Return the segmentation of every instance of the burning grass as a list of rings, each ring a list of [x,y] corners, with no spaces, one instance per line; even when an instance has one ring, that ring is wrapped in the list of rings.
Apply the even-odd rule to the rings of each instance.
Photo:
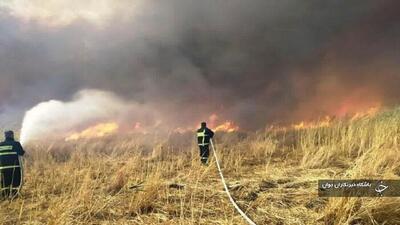
[[[21,198],[0,204],[0,224],[245,224],[233,209],[223,190],[213,161],[208,167],[200,166],[198,158],[198,151],[192,134],[174,134],[167,138],[144,135],[133,137],[107,137],[88,141],[34,144],[27,147],[25,183]],[[400,175],[399,147],[400,123],[400,108],[371,115],[345,120],[330,121],[329,126],[313,126],[308,128],[251,133],[218,133],[216,139],[223,168],[233,194],[243,209],[259,224],[400,224],[399,198],[318,198],[316,185],[318,179],[333,178],[341,179],[354,178],[398,179]]]

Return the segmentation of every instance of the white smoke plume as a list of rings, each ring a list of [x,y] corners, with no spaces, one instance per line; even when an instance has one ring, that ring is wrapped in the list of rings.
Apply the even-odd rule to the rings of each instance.
[[[132,14],[139,3],[139,1],[135,1],[135,2],[123,0],[118,1],[106,0],[88,0],[84,1],[74,0],[51,0],[47,1],[39,0],[12,0],[8,1],[0,2],[0,8],[8,10],[10,14],[25,21],[36,21],[44,25],[55,26],[66,26],[78,20],[84,20],[97,25],[101,25],[111,18],[117,11],[123,10],[128,11]]]
[[[78,92],[71,101],[67,102],[52,100],[40,103],[28,111],[27,111],[23,120],[20,139],[23,144],[33,140],[43,140],[62,137],[67,134],[76,130],[95,123],[104,122],[111,120],[118,123],[128,123],[127,118],[133,123],[137,121],[149,120],[150,111],[144,106],[138,103],[126,101],[119,97],[113,93],[104,91],[91,89],[92,90],[83,90]]]

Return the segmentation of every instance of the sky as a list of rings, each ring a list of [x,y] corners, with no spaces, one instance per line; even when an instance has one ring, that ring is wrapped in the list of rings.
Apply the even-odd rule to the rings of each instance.
[[[187,126],[216,114],[223,120],[232,120],[244,129],[259,129],[275,122],[307,120],[326,115],[342,116],[372,107],[400,104],[400,63],[400,1],[357,0],[349,1],[325,0],[296,1],[292,0],[204,0],[200,1],[190,0],[90,0],[86,1],[70,0],[1,0],[0,5],[0,125],[11,127],[20,127],[25,112],[40,103],[54,100],[69,102],[76,100],[83,93],[91,93],[95,90],[109,92],[119,104],[133,106],[134,110],[118,106],[127,122],[133,124],[138,121],[149,124],[163,123],[171,127]]]

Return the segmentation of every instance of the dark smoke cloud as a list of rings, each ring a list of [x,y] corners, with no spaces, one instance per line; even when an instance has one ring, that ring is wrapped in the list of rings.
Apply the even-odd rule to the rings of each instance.
[[[14,123],[22,117],[24,111],[42,101],[53,99],[68,100],[80,89],[98,89],[114,92],[126,99],[145,104],[150,104],[167,118],[170,126],[184,126],[203,119],[214,113],[220,114],[223,118],[237,121],[241,127],[251,129],[264,127],[267,123],[275,121],[289,121],[331,113],[347,102],[365,100],[366,95],[371,95],[369,99],[393,105],[400,96],[397,85],[399,81],[399,54],[400,6],[396,1],[357,0],[353,1],[334,1],[254,0],[250,1],[234,0],[206,0],[198,1],[176,0],[164,1],[150,0],[143,3],[139,10],[132,14],[122,10],[101,27],[82,19],[60,26],[47,26],[34,20],[24,21],[5,10],[0,11],[0,118]]]

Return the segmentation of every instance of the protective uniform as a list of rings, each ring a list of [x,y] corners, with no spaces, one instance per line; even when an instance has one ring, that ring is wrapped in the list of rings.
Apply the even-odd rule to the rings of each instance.
[[[0,144],[0,193],[2,198],[7,197],[14,197],[18,194],[20,187],[22,184],[22,169],[20,163],[19,156],[23,156],[25,152],[22,147],[20,143],[15,141],[13,135],[8,137],[6,133],[6,140]]]
[[[214,134],[214,132],[208,128],[203,123],[201,128],[197,130],[197,133],[198,145],[200,149],[200,153],[201,161],[203,164],[206,164],[208,160],[209,156],[209,151],[210,139],[213,138]]]

